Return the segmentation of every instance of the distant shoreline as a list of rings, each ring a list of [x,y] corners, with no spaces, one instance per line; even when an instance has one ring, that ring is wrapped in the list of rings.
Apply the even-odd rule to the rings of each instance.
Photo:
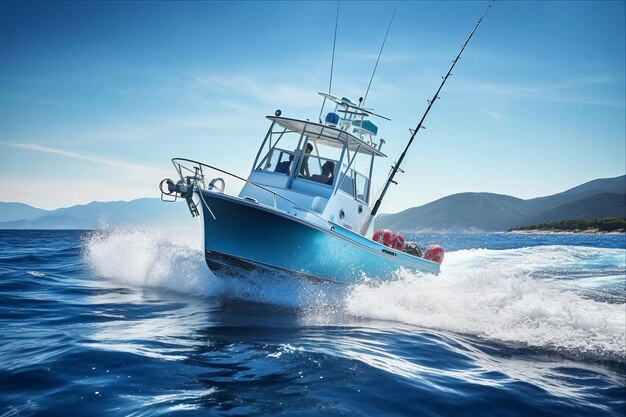
[[[593,228],[589,228],[591,229],[571,230],[547,229],[521,230],[511,230],[506,233],[521,234],[626,234],[626,230],[620,229],[609,231],[604,231]]]

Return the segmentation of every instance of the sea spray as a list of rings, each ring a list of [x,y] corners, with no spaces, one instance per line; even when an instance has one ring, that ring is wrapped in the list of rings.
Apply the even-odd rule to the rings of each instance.
[[[84,245],[84,257],[97,276],[133,286],[156,287],[196,296],[217,296],[298,309],[303,320],[308,323],[339,324],[348,316],[364,319],[392,321],[418,327],[476,336],[489,340],[525,345],[626,361],[626,321],[624,297],[624,250],[563,246],[548,246],[503,250],[474,249],[449,252],[439,276],[400,271],[385,281],[365,277],[360,283],[350,286],[313,282],[293,275],[252,272],[236,277],[224,277],[211,273],[205,263],[203,251],[193,244],[151,230],[110,230],[91,233]]]
[[[236,277],[213,274],[205,264],[203,249],[198,249],[192,236],[174,236],[154,230],[136,229],[111,229],[94,232],[84,242],[83,254],[86,261],[96,276],[133,286],[162,288],[195,296],[217,296],[233,298],[253,302],[266,303],[284,307],[321,311],[331,311],[340,305],[347,287],[336,284],[303,280],[299,277],[287,273],[279,274],[254,271],[243,273]]]
[[[215,278],[204,262],[202,251],[190,245],[174,241],[168,233],[164,235],[154,230],[112,229],[93,232],[86,240],[84,246],[84,256],[92,271],[99,277],[111,279],[128,285],[158,287],[185,293],[200,295],[209,295],[215,293]]]
[[[600,251],[609,251],[609,262],[614,262],[616,258],[610,259],[613,251],[587,248],[574,248],[563,251],[561,246],[506,250],[466,250],[450,253],[446,260],[447,266],[439,276],[413,274],[402,270],[391,280],[385,282],[373,281],[353,286],[346,300],[346,310],[355,316],[400,322],[421,327],[477,336],[487,339],[603,357],[608,357],[622,361],[626,360],[626,318],[623,298],[618,302],[607,303],[602,297],[590,298],[566,275],[560,277],[545,273],[546,266],[559,269],[561,274],[586,268],[582,260],[589,260]]]

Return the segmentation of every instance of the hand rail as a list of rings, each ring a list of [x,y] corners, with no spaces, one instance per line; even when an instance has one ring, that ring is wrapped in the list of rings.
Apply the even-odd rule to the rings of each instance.
[[[330,226],[328,220],[314,212],[309,208],[303,206],[257,183],[250,181],[237,175],[221,169],[198,161],[185,158],[172,158],[172,162],[180,177],[181,181],[185,182],[185,177],[183,174],[183,169],[194,175],[193,177],[196,181],[201,180],[203,184],[203,188],[206,188],[205,176],[202,168],[205,167],[235,178],[253,186],[263,190],[273,195],[273,209],[280,210],[277,206],[277,198],[283,199],[291,204],[296,208],[307,213],[311,214]],[[179,162],[182,161],[197,165],[197,169],[191,169]],[[200,178],[198,178],[198,174],[200,174]]]

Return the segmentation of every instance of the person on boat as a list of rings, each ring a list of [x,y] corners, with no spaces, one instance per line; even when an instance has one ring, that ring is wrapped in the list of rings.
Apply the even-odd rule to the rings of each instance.
[[[309,155],[312,153],[313,149],[313,144],[309,143],[306,148],[305,153],[301,167],[300,171],[300,175],[306,178],[310,178],[310,173],[309,169],[308,164]]]
[[[288,174],[290,171],[290,167],[294,157],[291,153],[289,156],[289,160],[280,162],[277,165],[274,171],[274,172]]]
[[[322,166],[322,173],[318,175],[312,175],[311,180],[325,184],[332,185],[333,181],[334,163],[331,161],[326,161]]]

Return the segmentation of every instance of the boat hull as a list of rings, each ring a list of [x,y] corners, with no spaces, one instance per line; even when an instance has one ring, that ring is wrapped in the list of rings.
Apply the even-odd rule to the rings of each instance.
[[[329,224],[326,228],[285,212],[240,198],[203,190],[200,204],[203,211],[206,261],[210,269],[217,273],[234,274],[256,269],[273,272],[285,271],[310,278],[350,284],[359,281],[364,275],[370,278],[387,279],[393,277],[393,272],[401,268],[435,274],[439,272],[438,264],[400,252],[376,243],[338,225]]]

